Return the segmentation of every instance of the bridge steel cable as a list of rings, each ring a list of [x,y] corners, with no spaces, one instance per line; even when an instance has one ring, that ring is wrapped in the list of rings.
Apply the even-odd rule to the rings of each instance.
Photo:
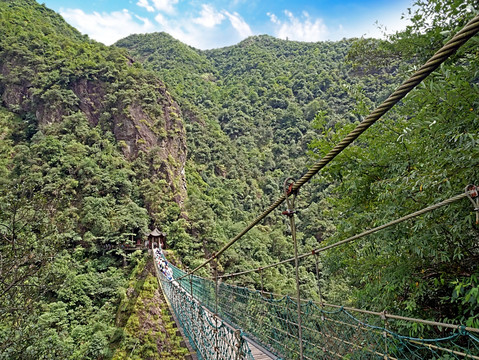
[[[407,80],[401,85],[381,104],[373,111],[353,130],[321,159],[310,168],[308,172],[301,177],[293,186],[291,192],[295,193],[316,174],[328,164],[339,154],[402,99],[470,39],[479,32],[479,15],[477,15],[461,30],[440,49],[418,70]],[[285,201],[286,197],[284,194],[279,198],[232,239],[218,251],[200,265],[183,276],[191,275],[202,268],[219,256],[235,243],[262,220]]]
[[[469,191],[465,192],[440,202],[404,216],[374,228],[365,231],[348,238],[326,246],[312,250],[312,251],[299,255],[298,260],[309,256],[314,255],[327,250],[353,241],[376,232],[400,223],[421,215],[452,203],[462,199],[468,197]],[[296,257],[292,257],[281,261],[257,268],[219,276],[220,279],[224,279],[246,274],[260,271],[294,261]]]

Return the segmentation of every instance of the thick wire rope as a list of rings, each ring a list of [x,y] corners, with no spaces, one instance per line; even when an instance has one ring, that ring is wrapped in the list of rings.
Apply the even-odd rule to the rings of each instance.
[[[353,241],[376,232],[400,223],[421,215],[460,200],[469,196],[469,191],[455,196],[438,203],[409,214],[372,229],[367,230],[361,233],[337,242],[311,251],[298,256],[298,260],[305,257],[314,255],[327,250]],[[235,273],[227,274],[220,276],[221,279],[238,276],[258,271],[260,269],[258,268]],[[276,266],[294,261],[296,257],[293,257],[276,263],[267,265],[261,267],[261,270],[267,269]]]
[[[347,136],[316,163],[293,185],[292,192],[296,192],[316,174],[330,162],[364,132],[392,108],[396,104],[454,53],[465,43],[479,31],[479,15],[477,15],[461,30],[430,58],[425,64],[400,86],[381,104],[372,112],[352,131]],[[184,276],[194,273],[205,266],[218,256],[224,252],[281,204],[287,198],[283,195],[275,201],[275,202],[256,218],[222,248],[208,259]]]

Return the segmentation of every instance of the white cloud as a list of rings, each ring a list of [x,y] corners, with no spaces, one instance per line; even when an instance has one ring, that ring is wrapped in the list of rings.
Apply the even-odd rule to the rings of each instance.
[[[212,28],[217,25],[219,24],[225,19],[225,15],[219,12],[214,8],[211,5],[203,4],[202,9],[200,13],[200,17],[193,19],[193,22],[208,28]]]
[[[209,28],[199,28],[199,26],[189,19],[168,18],[160,13],[155,16],[155,19],[161,27],[161,31],[165,32],[184,43],[194,47],[202,49],[216,47],[211,44],[211,39],[208,35]],[[218,33],[212,29],[213,33]]]
[[[241,38],[245,38],[249,36],[253,35],[253,33],[250,27],[237,12],[231,13],[227,11],[223,11],[230,21],[231,24],[240,36]]]
[[[268,12],[267,15],[274,24],[280,24],[280,22],[277,16],[274,14]]]
[[[202,49],[210,49],[234,44],[254,34],[249,25],[239,13],[217,8],[206,3],[196,10],[185,13],[175,13],[175,6],[180,0],[135,0],[131,3],[147,10],[149,18],[143,18],[126,9],[112,12],[95,12],[87,13],[80,9],[61,9],[60,14],[73,26],[83,33],[88,34],[91,38],[109,45],[131,34],[161,31],[168,33],[175,38],[191,46]]]
[[[153,12],[155,11],[154,7],[149,4],[148,0],[139,0],[136,5],[140,7],[146,8],[145,9],[149,12]]]
[[[174,4],[175,6],[177,4],[179,0],[152,0],[153,5],[156,10],[171,14],[175,12]]]
[[[232,0],[230,3],[230,8],[238,6],[244,4],[249,4],[250,6],[254,4],[254,1],[250,0]]]
[[[116,11],[109,13],[101,13],[95,12],[88,14],[79,9],[61,9],[60,14],[73,26],[81,32],[89,35],[90,37],[107,45],[113,44],[116,41],[133,33],[142,33],[154,31],[154,25],[148,19],[137,16],[133,17],[131,13],[125,9],[121,11]],[[139,22],[135,20],[136,18]]]
[[[155,17],[155,21],[159,24],[166,27],[168,26],[168,22],[166,18],[160,13],[158,13]]]
[[[186,17],[169,16],[159,13],[154,17],[160,28],[158,31],[163,31],[186,44],[201,49],[209,49],[227,46],[240,41],[253,34],[248,24],[236,13],[230,13],[225,10],[217,10],[210,6],[202,6],[202,10],[193,17],[184,16]]]
[[[280,20],[275,14],[267,13],[272,23],[276,25],[277,27],[275,35],[279,38],[285,39],[287,38],[292,40],[313,42],[326,40],[329,33],[328,29],[321,18],[312,19],[310,15],[306,12],[303,12],[301,18],[295,17],[293,13],[285,9],[284,13],[286,16],[286,20]]]

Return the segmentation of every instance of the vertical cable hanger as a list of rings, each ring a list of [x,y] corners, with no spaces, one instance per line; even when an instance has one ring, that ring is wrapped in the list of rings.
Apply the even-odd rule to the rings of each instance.
[[[286,202],[287,206],[287,210],[282,212],[282,214],[288,216],[290,220],[290,224],[292,237],[294,246],[295,266],[296,288],[296,294],[298,325],[299,360],[303,360],[303,349],[302,334],[301,311],[300,286],[299,281],[299,267],[298,250],[296,232],[294,217],[295,212],[294,207],[294,203],[297,195],[297,191],[293,193],[293,188],[295,180],[292,178],[287,178],[284,183],[284,195]]]

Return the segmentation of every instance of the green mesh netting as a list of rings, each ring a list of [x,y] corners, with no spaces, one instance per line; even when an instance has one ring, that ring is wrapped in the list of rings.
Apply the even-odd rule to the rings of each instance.
[[[353,359],[479,359],[479,335],[462,329],[451,329],[436,327],[430,327],[423,330],[432,338],[417,338],[401,335],[398,329],[406,328],[405,321],[384,320],[378,316],[359,313],[355,314],[342,308],[322,307],[312,302],[305,302],[301,305],[303,353],[304,359],[332,359],[336,358]],[[217,305],[219,317],[236,328],[240,328],[277,356],[286,359],[299,359],[297,303],[288,296],[278,298],[250,289],[222,283],[218,287],[218,305],[215,304],[215,285],[213,281],[195,276],[181,278],[179,286],[213,312]],[[186,274],[176,267],[172,267],[175,279]]]
[[[181,286],[177,281],[169,282],[160,271],[157,271],[163,290],[171,305],[178,321],[184,333],[193,349],[197,354],[199,360],[253,360],[250,349],[241,332],[234,329],[230,326],[220,319],[215,319],[214,315],[204,309],[198,301],[190,296],[185,290],[186,282],[180,280]],[[178,277],[181,271],[175,267],[172,267],[174,277]]]

